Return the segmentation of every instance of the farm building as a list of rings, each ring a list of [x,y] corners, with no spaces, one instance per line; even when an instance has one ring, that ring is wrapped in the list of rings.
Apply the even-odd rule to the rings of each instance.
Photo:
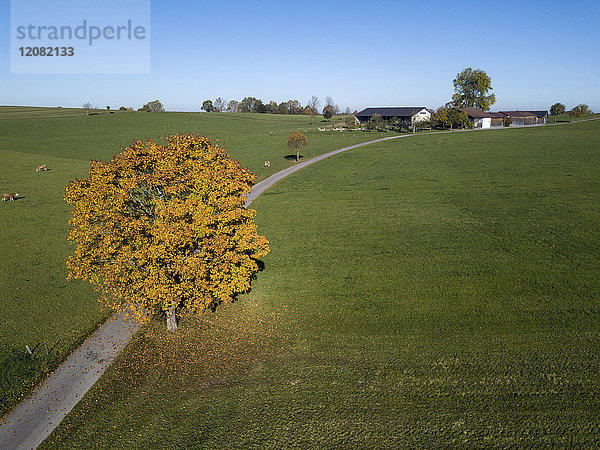
[[[541,124],[545,124],[548,115],[547,111],[510,111],[488,112],[472,107],[461,107],[456,109],[467,114],[469,118],[474,124],[474,128],[483,128],[502,127],[505,118],[509,117],[512,121],[511,125],[522,126]]]
[[[499,111],[503,114],[511,119],[511,125],[521,126],[532,125],[536,125],[538,120],[538,119],[535,113],[527,111]]]
[[[374,114],[378,114],[385,120],[396,118],[413,124],[419,122],[431,120],[431,112],[425,107],[382,107],[378,108],[366,108],[354,115],[361,123],[368,122]]]
[[[492,116],[491,119],[491,127],[503,127],[504,125],[504,120],[506,117],[505,115],[499,112],[490,112],[488,113]]]
[[[465,112],[474,125],[474,128],[491,128],[493,121],[496,127],[497,126],[498,120],[497,113],[492,113],[483,111],[477,108],[471,107],[458,107],[457,110],[461,112]],[[502,123],[500,120],[500,124]]]
[[[548,113],[548,111],[545,111],[534,110],[530,111],[527,111],[536,115],[537,120],[536,123],[539,124],[546,124]]]

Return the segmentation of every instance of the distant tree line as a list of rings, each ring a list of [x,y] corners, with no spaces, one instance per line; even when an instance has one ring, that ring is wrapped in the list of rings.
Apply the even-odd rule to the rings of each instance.
[[[221,97],[217,97],[214,101],[207,99],[202,104],[201,109],[207,112],[232,112],[255,113],[285,114],[296,115],[316,115],[320,114],[319,110],[321,103],[317,96],[312,96],[311,100],[304,106],[297,100],[290,100],[279,103],[272,101],[265,103],[260,99],[253,97],[245,97],[241,101],[233,100],[227,101]],[[333,115],[346,114],[351,114],[350,108],[346,108],[344,113],[341,111],[339,106],[333,102],[332,97],[326,97],[323,112],[324,116],[328,121]],[[165,108],[159,100],[155,100],[147,103],[136,111],[153,112],[164,112]],[[90,110],[97,109],[88,102],[81,106],[89,114]],[[119,111],[131,111],[134,109],[121,106]],[[110,111],[110,106],[105,107]]]
[[[321,103],[318,97],[313,96],[304,106],[299,100],[290,100],[278,103],[272,100],[267,102],[255,97],[244,97],[241,101],[233,100],[227,101],[221,97],[217,97],[213,102],[210,98],[206,100],[202,103],[201,110],[208,112],[254,113],[273,114],[302,115],[317,115],[321,113],[320,110]],[[327,120],[334,115],[342,114],[340,107],[334,103],[332,97],[326,97],[324,106],[322,112]],[[346,108],[345,114],[350,114],[350,108]]]
[[[563,103],[557,102],[550,107],[550,113],[552,116],[556,116],[564,114],[567,114],[572,117],[582,117],[583,115],[587,115],[592,114],[592,112],[587,104],[580,104],[574,107],[569,111],[566,110],[566,106]]]

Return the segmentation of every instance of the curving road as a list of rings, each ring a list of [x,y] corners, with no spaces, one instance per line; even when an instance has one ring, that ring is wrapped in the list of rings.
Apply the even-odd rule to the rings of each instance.
[[[0,449],[35,448],[43,442],[110,365],[127,344],[139,328],[139,324],[124,320],[123,315],[116,315],[105,323],[94,333],[52,374],[26,399],[17,406],[0,424]],[[374,140],[353,145],[329,152],[297,164],[274,174],[256,184],[247,196],[246,207],[250,205],[259,195],[278,181],[296,171],[316,162],[336,154],[373,143],[414,135],[399,135]]]

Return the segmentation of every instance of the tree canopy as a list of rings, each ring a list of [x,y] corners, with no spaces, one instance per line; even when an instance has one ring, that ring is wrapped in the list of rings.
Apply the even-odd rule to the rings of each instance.
[[[231,100],[227,105],[227,111],[232,112],[234,113],[238,111],[238,108],[239,102],[235,100]]]
[[[473,123],[469,120],[468,115],[464,112],[458,111],[457,109],[444,106],[441,106],[432,116],[432,125],[443,129],[446,128],[473,128]]]
[[[565,105],[559,102],[557,102],[550,107],[550,113],[553,117],[554,116],[560,115],[565,113],[566,109]]]
[[[582,116],[582,111],[580,107],[581,106],[576,106],[567,114],[572,117],[576,117],[578,118]]]
[[[221,97],[217,97],[215,100],[214,105],[214,109],[219,112],[222,112],[226,110],[227,108],[227,104],[226,100]]]
[[[487,112],[496,101],[495,94],[488,94],[493,89],[491,86],[491,78],[482,70],[477,69],[475,70],[469,67],[458,74],[456,78],[453,82],[455,92],[452,98],[453,106],[458,107],[465,106],[478,108]]]
[[[287,142],[287,146],[290,152],[296,153],[296,161],[299,161],[299,156],[300,158],[299,152],[301,148],[307,145],[308,141],[307,137],[300,131],[296,131],[295,133],[291,134],[288,138]]]
[[[164,112],[165,110],[162,104],[159,100],[157,100],[149,102],[139,109],[138,111],[155,112]]]
[[[246,97],[241,101],[239,102],[238,107],[238,112],[246,113],[251,112],[256,112],[255,110],[256,108],[258,99],[257,99],[253,97]]]
[[[309,101],[307,106],[310,108],[311,114],[319,114],[320,102],[320,101],[317,96],[312,96],[310,101]]]
[[[344,122],[347,127],[352,127],[356,126],[358,121],[354,115],[350,113],[347,113],[344,119]]]
[[[591,114],[592,112],[587,104],[580,104],[576,106],[578,107],[582,115],[584,115]]]
[[[370,130],[377,130],[384,129],[385,127],[385,122],[382,116],[381,115],[376,113],[372,115],[367,124],[367,129]]]
[[[213,102],[210,100],[208,99],[203,102],[201,109],[207,112],[212,112],[214,108],[213,106]]]
[[[251,279],[259,269],[257,259],[269,252],[267,239],[257,234],[257,227],[253,220],[256,211],[244,207],[246,194],[251,190],[255,175],[230,158],[223,149],[211,143],[208,137],[189,135],[166,136],[164,144],[151,141],[136,141],[108,162],[91,161],[89,177],[72,182],[66,187],[65,200],[73,206],[68,240],[76,244],[75,253],[67,259],[68,278],[88,280],[101,295],[100,302],[113,309],[128,311],[135,319],[144,321],[151,312],[167,313],[168,329],[176,328],[175,314],[182,309],[199,314],[250,289]]]
[[[332,105],[328,105],[323,108],[323,115],[325,120],[329,120],[334,114],[334,108]]]

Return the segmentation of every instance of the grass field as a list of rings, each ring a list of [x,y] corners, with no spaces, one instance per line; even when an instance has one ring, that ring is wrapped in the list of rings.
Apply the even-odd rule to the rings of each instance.
[[[285,158],[287,154],[286,141],[288,135],[297,130],[305,132],[310,142],[301,153],[306,159],[338,147],[372,139],[382,133],[348,132],[319,132],[316,127],[324,125],[321,117],[254,114],[198,113],[147,113],[95,110],[88,116],[83,110],[15,107],[0,107],[0,122],[4,130],[0,138],[0,150],[12,150],[42,159],[49,155],[86,161],[92,158],[104,160],[111,158],[122,146],[126,146],[134,139],[157,138],[179,132],[192,132],[212,136],[226,146],[233,157],[239,160],[262,178],[286,167],[293,162]],[[271,167],[264,168],[265,159],[271,160]]]
[[[15,107],[0,107],[0,191],[20,193],[21,198],[14,202],[3,202],[0,206],[0,273],[4,274],[0,288],[0,417],[17,402],[67,355],[106,317],[107,312],[99,310],[95,294],[85,282],[66,282],[65,260],[71,249],[66,241],[69,207],[62,199],[64,188],[70,180],[87,175],[90,159],[108,160],[134,139],[159,138],[170,133],[191,132],[210,135],[226,143],[229,152],[262,178],[291,164],[286,157],[286,137],[297,129],[306,130],[310,142],[303,152],[305,158],[347,145],[377,137],[378,133],[321,133],[316,130],[320,120],[302,116],[274,116],[250,114],[151,113],[94,111],[88,116],[83,110]],[[37,174],[34,168],[45,163],[51,170]],[[33,349],[38,344],[34,357],[29,359],[25,346]],[[263,162],[271,159],[271,168],[265,168]],[[50,350],[58,344],[46,357],[45,342]]]
[[[549,115],[547,121],[548,124],[568,122],[577,122],[582,120],[595,119],[600,118],[600,114],[596,113],[586,114],[579,117],[572,117],[567,114],[563,114],[556,116]]]
[[[600,121],[563,126],[422,136],[378,144],[338,155],[296,173],[269,190],[254,203],[260,230],[271,241],[271,250],[250,294],[200,320],[185,317],[178,332],[168,334],[163,323],[155,322],[142,329],[122,355],[44,444],[43,448],[147,448],[283,448],[540,447],[544,446],[590,448],[600,445],[600,285],[600,227]]]

